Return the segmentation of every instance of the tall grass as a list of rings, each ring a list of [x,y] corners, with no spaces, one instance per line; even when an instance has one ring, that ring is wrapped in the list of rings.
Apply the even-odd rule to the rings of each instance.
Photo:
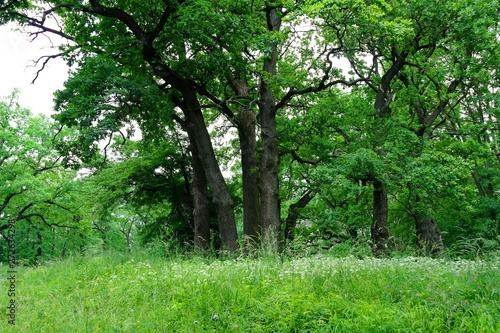
[[[20,268],[17,275],[16,298],[18,305],[15,329],[7,324],[7,317],[3,316],[0,331],[5,332],[277,332],[500,332],[500,258],[484,261],[455,261],[422,258],[380,259],[335,258],[321,255],[303,258],[285,259],[269,256],[262,259],[240,259],[212,260],[199,257],[162,259],[150,256],[138,255],[131,257],[116,254],[84,258],[76,257],[35,268]],[[1,288],[0,303],[4,309],[8,301],[6,288]],[[2,268],[0,274],[7,276],[6,269]]]

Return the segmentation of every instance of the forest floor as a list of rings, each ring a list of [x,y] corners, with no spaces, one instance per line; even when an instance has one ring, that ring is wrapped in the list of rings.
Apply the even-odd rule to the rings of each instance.
[[[500,332],[500,257],[474,261],[436,259],[409,257],[397,259],[353,258],[336,258],[324,255],[282,259],[270,256],[258,259],[245,258],[218,260],[195,257],[156,258],[146,255],[107,254],[93,257],[75,257],[61,261],[48,263],[36,268],[17,267],[15,273],[9,273],[7,266],[1,266],[0,303],[3,309],[0,332],[84,332],[88,333],[103,332]],[[8,322],[14,318],[15,326]]]

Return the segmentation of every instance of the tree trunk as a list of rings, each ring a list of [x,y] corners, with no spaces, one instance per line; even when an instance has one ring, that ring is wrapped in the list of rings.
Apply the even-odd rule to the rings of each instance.
[[[378,180],[374,182],[373,199],[373,220],[371,228],[372,251],[377,255],[381,255],[385,253],[387,249],[387,242],[389,237],[388,226],[388,198],[387,191],[381,181]]]
[[[480,177],[477,171],[477,165],[472,171],[472,177],[475,183],[479,193],[480,197],[485,198],[489,198],[493,203],[495,199],[495,193],[491,179],[486,182],[486,186],[484,186],[483,181]],[[488,212],[489,210],[489,218],[493,221],[497,221],[497,211],[493,206],[489,206]],[[488,168],[488,164],[486,163],[485,167]]]
[[[285,222],[285,240],[288,242],[293,240],[293,231],[296,227],[296,223],[300,214],[300,209],[304,208],[314,197],[316,195],[311,192],[313,191],[307,191],[299,200],[291,205],[290,206],[288,211],[288,215]]]
[[[183,92],[185,105],[183,109],[188,130],[191,134],[198,150],[198,156],[213,194],[213,201],[216,211],[223,250],[233,252],[237,251],[239,247],[233,207],[233,202],[228,188],[217,161],[210,138],[201,110],[196,94],[193,90]]]
[[[278,142],[276,124],[276,100],[272,92],[262,78],[261,87],[261,94],[259,102],[259,107],[261,119],[262,156],[260,170],[261,175],[260,184],[263,245],[269,249],[275,251],[279,249],[281,225],[279,196],[278,195],[279,188],[278,171],[279,161]],[[278,54],[277,43],[274,42],[269,44],[271,51],[269,55],[264,59],[263,71],[270,75],[276,75]],[[266,10],[266,18],[269,31],[280,31],[281,21],[278,11],[275,7],[268,7]]]
[[[38,263],[39,259],[42,255],[42,250],[43,238],[40,230],[42,229],[38,228],[36,233],[37,237],[37,250],[34,259],[34,264],[38,266]]]
[[[432,256],[440,254],[444,250],[444,245],[442,240],[441,231],[437,223],[434,219],[430,218],[420,211],[417,211],[414,215],[416,231],[416,245],[418,250],[420,254],[427,256]],[[417,194],[415,197],[415,203],[420,202],[420,198]]]
[[[258,183],[259,178],[256,152],[257,152],[256,129],[256,118],[253,110],[241,110],[238,119],[238,131],[240,142],[242,170],[243,194],[243,210],[244,214],[243,229],[243,240],[246,249],[257,241],[261,230],[260,201]]]
[[[194,247],[203,251],[208,250],[210,243],[210,204],[208,196],[208,192],[203,170],[196,170],[193,165],[193,178],[192,187],[194,203],[193,215],[194,223]]]
[[[192,169],[193,171],[191,187],[194,205],[193,211],[194,227],[194,245],[196,249],[204,250],[208,250],[210,243],[210,207],[209,196],[207,186],[207,181],[206,177],[193,134],[188,132],[188,136],[190,141],[190,147],[192,158]]]
[[[67,251],[66,246],[67,241],[64,241],[61,252],[61,260],[64,260],[65,259],[66,251]]]
[[[426,217],[421,214],[416,214],[415,218],[416,224],[416,229],[417,247],[422,254],[426,256],[437,255],[441,253],[444,248],[440,230],[435,220],[431,218]]]
[[[261,230],[261,224],[260,197],[258,185],[259,173],[257,159],[256,117],[251,105],[241,105],[237,116],[230,115],[230,117],[235,118],[237,125],[241,152],[243,197],[243,240],[245,251],[248,253],[252,246],[259,241],[259,237]],[[235,73],[236,75],[228,77],[228,81],[231,87],[238,98],[246,99],[250,99],[250,89],[246,80],[238,79],[239,73]]]
[[[199,157],[199,153],[194,135],[185,121],[179,118],[174,118],[188,135],[190,146],[192,176],[191,182],[186,171],[185,173],[185,181],[188,182],[188,191],[192,192],[193,200],[193,206],[191,211],[194,228],[194,236],[193,243],[195,248],[204,251],[209,249],[210,243],[210,203],[205,172],[201,161]]]
[[[278,165],[279,161],[278,148],[278,143],[276,127],[276,120],[272,110],[268,110],[264,107],[261,111],[262,122],[261,129],[261,138],[263,147],[260,171],[261,175],[260,183],[261,203],[262,224],[263,242],[266,246],[275,247],[279,244],[279,236],[281,223],[280,216],[280,209],[278,193],[279,188],[278,173]]]
[[[391,50],[392,60],[392,64],[382,77],[379,85],[376,89],[376,98],[374,104],[379,121],[380,120],[377,138],[374,144],[374,149],[381,157],[385,154],[382,148],[384,143],[387,139],[383,129],[386,119],[391,115],[391,104],[393,100],[394,93],[391,89],[391,84],[406,64],[407,51],[399,53],[396,47]],[[373,200],[373,219],[371,227],[371,231],[372,249],[375,254],[382,254],[386,252],[389,235],[388,228],[388,196],[387,191],[381,181],[377,180],[372,184],[374,185]],[[380,175],[373,175],[377,177]]]

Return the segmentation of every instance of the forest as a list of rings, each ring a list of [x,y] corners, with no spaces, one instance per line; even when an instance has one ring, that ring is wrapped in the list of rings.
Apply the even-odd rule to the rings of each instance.
[[[0,2],[0,25],[15,21],[31,39],[50,38],[55,46],[37,61],[37,75],[51,75],[47,66],[54,58],[64,58],[70,69],[69,79],[54,95],[54,116],[34,115],[20,104],[16,90],[0,100],[0,262],[8,262],[10,229],[15,228],[17,262],[31,265],[75,255],[109,250],[127,253],[140,249],[160,249],[158,253],[191,253],[252,256],[260,251],[298,255],[326,252],[384,257],[400,254],[473,258],[495,253],[500,249],[499,226],[500,202],[500,48],[499,1],[381,0],[168,0],[147,2],[131,0],[70,0],[40,1],[14,0]]]

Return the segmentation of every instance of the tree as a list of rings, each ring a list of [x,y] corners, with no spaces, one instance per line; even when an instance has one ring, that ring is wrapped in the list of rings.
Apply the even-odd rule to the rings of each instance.
[[[296,96],[325,89],[344,80],[330,81],[333,73],[330,59],[322,60],[320,54],[310,53],[308,59],[296,60],[294,64],[279,63],[280,49],[287,52],[289,60],[298,47],[286,49],[298,33],[291,34],[291,28],[281,29],[284,16],[300,15],[300,3],[252,1],[247,3],[200,1],[159,2],[145,6],[127,0],[116,4],[97,1],[86,3],[53,3],[52,7],[43,11],[40,19],[20,11],[17,16],[42,33],[56,33],[74,42],[62,50],[71,64],[77,64],[82,72],[90,61],[114,64],[117,76],[140,77],[149,85],[159,87],[170,105],[170,113],[180,109],[183,115],[174,117],[189,134],[194,166],[199,161],[213,195],[224,245],[229,251],[238,248],[232,200],[216,159],[202,112],[205,101],[226,115],[239,130],[245,175],[245,230],[252,238],[257,228],[253,224],[262,219],[262,234],[271,234],[265,242],[277,244],[281,224],[278,191],[278,139],[276,135],[276,114]],[[259,119],[262,149],[259,166],[257,161],[254,119]],[[59,17],[63,22],[63,29],[56,31],[47,27],[43,18],[50,16]],[[95,99],[91,102],[111,104],[114,108],[106,111],[115,114],[130,100],[104,101]],[[87,113],[99,123],[101,113],[91,106]],[[295,77],[285,71],[296,65]],[[194,203],[203,202],[203,190],[199,188],[200,197]],[[60,110],[69,110],[61,99]],[[254,208],[259,196],[260,213]],[[311,45],[304,43],[299,45],[303,50]],[[254,117],[255,103],[258,108],[258,116]],[[258,172],[251,171],[252,166],[258,166]],[[204,180],[194,182],[203,186]],[[89,141],[100,136],[89,136]],[[58,118],[63,121],[66,116],[62,115]],[[228,85],[233,90],[228,94]],[[73,94],[68,100],[78,97]],[[122,118],[115,117],[119,124]],[[71,118],[71,112],[64,111]],[[279,71],[281,65],[285,72]],[[259,181],[257,194],[257,177]]]
[[[0,102],[0,219],[0,236],[6,240],[5,232],[9,223],[14,223],[16,229],[18,258],[36,261],[44,257],[49,257],[66,248],[66,237],[76,239],[87,232],[88,226],[85,220],[81,219],[82,211],[77,199],[79,194],[78,181],[74,180],[76,173],[71,170],[65,170],[60,163],[62,158],[54,148],[53,141],[56,129],[51,121],[42,115],[34,117],[28,109],[20,107],[17,101],[17,94],[14,93]]]
[[[470,65],[478,62],[477,54],[498,47],[497,37],[497,9],[478,2],[449,3],[416,1],[368,3],[361,4],[351,1],[342,1],[331,7],[328,1],[311,4],[312,11],[319,19],[317,24],[324,28],[324,40],[335,48],[339,49],[350,64],[351,74],[363,80],[373,93],[375,115],[379,124],[374,137],[373,148],[381,157],[385,157],[384,145],[388,139],[386,133],[388,121],[404,121],[399,114],[398,108],[409,111],[417,120],[418,126],[411,120],[410,126],[415,126],[415,133],[423,140],[432,136],[432,130],[442,125],[449,114],[459,106],[461,100],[469,93],[469,89],[474,82],[463,75],[471,69]],[[387,185],[382,178],[374,181],[372,238],[376,252],[384,250],[388,238],[388,202]],[[416,214],[417,234],[422,243],[437,242],[440,238],[434,221],[424,215]],[[471,40],[480,35],[488,40],[472,48]]]
[[[173,13],[184,15],[176,5],[169,5],[164,8],[156,8],[157,12],[149,13],[150,8],[141,13],[137,12],[133,15],[120,8],[108,7],[94,0],[87,7],[67,6],[72,10],[64,13],[68,35],[75,35],[74,40],[90,46],[82,49],[83,53],[89,52],[85,58],[92,62],[95,49],[100,48],[99,54],[93,62],[110,61],[119,67],[114,72],[115,77],[122,76],[121,84],[127,85],[127,76],[135,75],[150,89],[163,89],[166,97],[165,101],[171,105],[162,110],[161,105],[155,106],[155,110],[170,113],[171,117],[175,106],[182,111],[184,118],[175,117],[189,134],[194,166],[197,161],[203,168],[204,174],[213,193],[213,201],[215,205],[224,246],[227,250],[234,251],[237,247],[237,237],[231,198],[216,159],[202,113],[201,105],[190,75],[199,73],[184,73],[182,66],[188,61],[184,47],[185,41],[174,35],[179,33],[179,27],[172,27],[178,23],[173,18]],[[115,83],[112,77],[106,83],[106,101],[99,101],[96,105],[108,105],[107,111],[111,118],[117,115],[112,104],[116,102],[119,107],[130,106],[126,88],[123,90],[125,95],[122,101],[113,101]],[[176,45],[169,45],[159,52],[156,44],[171,41]],[[99,36],[85,40],[90,36],[85,32],[89,29],[100,32]],[[159,18],[154,27],[148,23],[145,16]],[[138,45],[129,52],[123,52],[124,45],[128,49],[130,45]],[[92,22],[87,22],[87,14],[95,18]],[[139,123],[146,126],[141,128],[145,133],[148,129],[146,123]],[[112,125],[119,129],[120,122],[116,122]],[[159,125],[151,122],[149,130],[153,127]],[[172,30],[166,28],[167,23],[171,25]],[[144,95],[140,95],[141,102],[144,102]],[[99,118],[100,111],[93,114]],[[136,106],[135,111],[144,109]],[[146,110],[141,116],[148,116]],[[204,193],[201,188],[197,193]],[[124,3],[125,8],[130,4]],[[125,77],[121,75],[125,71]],[[108,129],[107,134],[112,133]],[[203,181],[195,183],[203,184]]]
[[[425,186],[410,175],[428,176],[421,161],[445,161],[448,167],[452,164],[447,148],[439,141],[450,127],[463,122],[460,113],[467,102],[472,118],[482,118],[469,98],[497,89],[495,71],[496,60],[486,56],[498,49],[497,6],[486,6],[478,0],[453,3],[413,0],[397,1],[218,1],[206,0],[153,2],[146,5],[133,0],[109,1],[47,1],[45,7],[9,10],[9,16],[36,29],[32,34],[55,34],[67,38],[68,44],[61,46],[61,54],[73,68],[70,78],[55,100],[60,124],[77,128],[79,137],[61,146],[67,161],[77,164],[91,161],[98,167],[99,141],[108,148],[116,134],[126,140],[137,125],[146,140],[163,150],[176,144],[158,144],[172,139],[171,133],[181,128],[186,134],[190,156],[190,189],[195,245],[205,249],[209,246],[210,200],[216,212],[224,250],[236,251],[239,247],[232,191],[221,171],[221,160],[214,134],[208,129],[221,125],[236,128],[242,179],[243,237],[253,242],[261,236],[265,246],[279,248],[282,232],[281,200],[291,207],[290,218],[285,224],[285,237],[289,237],[299,208],[312,201],[313,194],[334,211],[345,210],[341,215],[348,216],[371,196],[371,234],[374,253],[385,252],[389,237],[390,199],[406,198],[412,202],[406,209],[413,217],[418,243],[425,249],[441,247],[439,230]],[[331,191],[326,189],[319,172],[336,184],[348,187]],[[296,127],[304,124],[319,135],[310,139]],[[56,29],[47,24],[49,16],[61,23]],[[449,181],[447,177],[434,177],[433,185]],[[280,182],[292,184],[289,191],[280,190]],[[401,182],[412,178],[420,187]],[[309,113],[322,118],[322,123],[312,120]],[[481,36],[482,43],[474,43],[472,36]],[[401,156],[413,170],[397,161]],[[483,140],[494,142],[487,133]],[[321,139],[333,141],[319,145]],[[483,67],[486,73],[476,75]],[[320,112],[314,105],[326,108]],[[280,170],[280,157],[285,163]],[[461,166],[461,158],[453,156]],[[363,205],[363,217],[368,214]]]

